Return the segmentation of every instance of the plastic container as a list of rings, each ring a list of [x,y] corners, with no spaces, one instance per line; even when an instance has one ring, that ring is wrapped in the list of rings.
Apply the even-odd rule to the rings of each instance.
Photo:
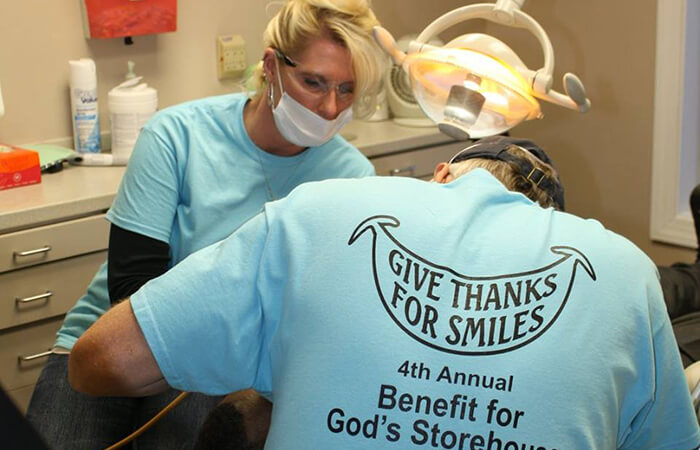
[[[132,151],[141,129],[157,110],[157,90],[141,82],[142,77],[133,76],[131,70],[134,65],[130,65],[130,70],[125,81],[111,90],[108,95],[108,106],[110,111],[112,152],[113,158],[128,159]]]
[[[80,58],[82,59],[69,61],[70,77],[69,81],[70,89],[71,112],[74,138],[74,149],[81,153],[97,153],[101,151],[96,69],[94,61],[88,58]]]

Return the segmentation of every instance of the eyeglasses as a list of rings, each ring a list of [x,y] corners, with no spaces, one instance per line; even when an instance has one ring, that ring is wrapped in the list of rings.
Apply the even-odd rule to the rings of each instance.
[[[338,84],[328,82],[325,78],[314,73],[302,71],[301,73],[295,73],[295,80],[308,95],[320,99],[326,96],[333,89],[336,93],[336,97],[340,102],[348,103],[353,100],[354,92],[354,82],[346,82]],[[276,56],[283,61],[286,66],[297,69],[299,64],[277,49],[275,49]]]
[[[457,163],[473,158],[471,151],[473,148],[478,146],[478,144],[473,144],[475,145],[470,146],[459,151],[448,161],[448,165],[450,164]]]

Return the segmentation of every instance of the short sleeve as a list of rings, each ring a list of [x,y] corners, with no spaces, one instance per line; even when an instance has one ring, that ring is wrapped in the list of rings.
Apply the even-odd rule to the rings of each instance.
[[[376,174],[375,168],[368,160],[368,164],[364,165],[360,171],[360,172],[356,178],[360,178],[368,176],[375,176]]]
[[[214,394],[223,394],[254,386],[260,362],[263,337],[262,324],[263,316],[259,293],[256,284],[267,233],[265,214],[259,214],[248,221],[226,239],[192,254],[162,276],[150,281],[131,297],[132,308],[149,346],[167,382],[176,389]]]
[[[694,449],[700,445],[700,430],[692,405],[677,346],[662,298],[661,289],[657,280],[649,280],[649,307],[653,344],[653,357],[654,376],[653,391],[649,402],[637,415],[631,426],[630,434],[621,448],[667,449],[669,450]]]
[[[359,149],[343,140],[345,146],[340,148],[339,150],[342,162],[340,163],[341,169],[340,168],[341,177],[346,178],[361,178],[369,176],[376,176],[376,171],[374,166],[371,162]],[[333,140],[328,144],[330,145],[337,141]],[[336,177],[340,175],[335,175],[332,177]]]
[[[113,204],[107,215],[107,219],[112,223],[124,229],[144,235],[168,243],[173,220],[179,200],[179,179],[175,152],[171,145],[161,138],[149,128],[144,128],[140,134],[129,162],[128,167]]]

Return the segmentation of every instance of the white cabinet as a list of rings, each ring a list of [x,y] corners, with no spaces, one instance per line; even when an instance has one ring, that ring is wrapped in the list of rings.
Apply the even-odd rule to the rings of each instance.
[[[437,145],[413,149],[385,156],[381,155],[373,157],[369,160],[374,164],[377,176],[408,176],[428,180],[432,178],[435,166],[439,162],[447,162],[455,153],[464,148],[464,144],[460,142],[454,142],[446,144]]]
[[[54,345],[56,332],[60,327],[65,314],[85,292],[87,286],[107,254],[109,223],[103,218],[112,201],[124,172],[124,167],[68,167],[61,172],[42,176],[40,184],[0,191],[0,383],[22,410],[26,410],[36,380],[47,358],[46,352]]]
[[[26,409],[33,386],[47,358],[65,314],[85,291],[100,264],[106,259],[109,225],[103,213],[8,233],[0,234],[0,383],[22,410]]]
[[[374,122],[364,122],[354,121],[344,128],[341,134],[350,139],[350,143],[356,146],[368,157],[375,167],[376,174],[380,176],[409,176],[424,179],[432,178],[434,167],[438,162],[447,161],[458,151],[464,148],[468,144],[464,142],[458,142],[439,132],[436,127],[409,127],[398,125],[392,121]]]

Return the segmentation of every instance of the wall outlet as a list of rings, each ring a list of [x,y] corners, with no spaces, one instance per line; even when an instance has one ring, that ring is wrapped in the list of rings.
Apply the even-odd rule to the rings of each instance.
[[[246,66],[245,43],[241,35],[226,35],[217,37],[217,75],[219,79],[234,78],[241,76],[246,71]]]

